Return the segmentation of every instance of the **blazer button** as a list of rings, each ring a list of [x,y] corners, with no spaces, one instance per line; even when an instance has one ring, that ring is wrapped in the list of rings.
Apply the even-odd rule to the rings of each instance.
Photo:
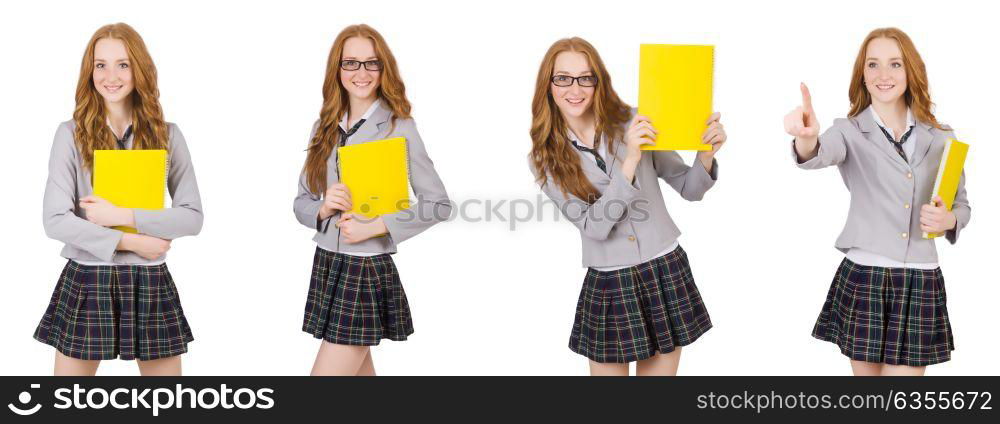
[[[911,208],[910,207],[910,205],[911,204],[908,203],[904,204],[904,208],[907,209]]]
[[[901,232],[901,236],[904,240],[905,239],[908,237],[908,233],[904,232],[902,234]]]
[[[912,172],[908,172],[907,174],[907,178],[910,179],[912,179]]]
[[[635,237],[633,236],[629,236],[628,239],[629,241],[633,241],[633,242],[635,241]]]

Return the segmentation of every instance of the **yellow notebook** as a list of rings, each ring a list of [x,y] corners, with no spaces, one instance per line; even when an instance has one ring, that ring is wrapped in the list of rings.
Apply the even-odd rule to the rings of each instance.
[[[640,49],[639,101],[638,113],[649,117],[658,132],[655,145],[642,145],[641,150],[711,150],[711,146],[702,143],[701,138],[707,128],[706,122],[712,114],[714,45],[679,45],[641,44]]]
[[[402,137],[362,143],[338,148],[338,152],[341,182],[347,186],[351,192],[352,208],[350,212],[372,218],[380,215],[392,213],[409,208],[408,171],[406,140]]]
[[[167,150],[94,150],[93,193],[119,207],[143,209],[162,209],[164,205],[168,164]],[[136,234],[136,229],[129,227],[113,227],[119,230]]]
[[[954,139],[949,139],[943,151],[942,158],[931,197],[940,196],[946,207],[949,211],[952,210],[953,205],[969,148],[969,145]],[[931,239],[941,236],[941,233],[923,233],[924,238]]]

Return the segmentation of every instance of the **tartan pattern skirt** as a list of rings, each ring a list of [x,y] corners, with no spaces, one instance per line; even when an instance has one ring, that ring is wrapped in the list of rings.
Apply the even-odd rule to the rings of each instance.
[[[397,341],[406,340],[414,331],[409,306],[394,263],[389,253],[366,257],[349,255],[330,251],[317,247],[314,257],[311,280],[304,312],[303,331],[334,344],[376,346],[384,338]]]
[[[52,346],[66,356],[84,360],[107,360],[119,357],[124,360],[153,360],[187,353],[187,344],[194,339],[182,309],[177,290],[166,265],[83,265],[69,259],[58,281],[48,307],[34,333],[34,339]]]
[[[955,346],[947,311],[944,281],[940,268],[929,270],[879,267],[859,265],[845,258],[839,267],[812,333],[815,338],[837,344],[843,354],[854,360],[895,365],[924,366],[948,361]]]
[[[581,293],[569,344],[571,350],[596,362],[607,363],[626,363],[650,358],[658,352],[670,353],[680,346],[690,345],[713,326],[696,286],[685,251],[679,245],[674,251],[644,263],[619,270],[603,272],[588,268]]]

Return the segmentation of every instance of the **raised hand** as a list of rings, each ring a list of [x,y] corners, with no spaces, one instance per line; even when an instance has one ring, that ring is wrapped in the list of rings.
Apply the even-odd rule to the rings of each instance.
[[[796,108],[787,114],[784,119],[785,131],[797,139],[801,138],[805,141],[814,140],[818,137],[820,129],[819,124],[812,106],[810,93],[806,85],[803,82],[800,86],[802,97],[802,105]]]
[[[800,86],[802,97],[802,105],[796,108],[787,114],[784,119],[784,126],[787,133],[795,138],[795,147],[800,159],[805,160],[815,157],[820,129],[819,123],[813,108],[811,100],[811,96],[807,86],[803,82]]]
[[[643,145],[654,145],[657,132],[647,116],[637,114],[631,121],[624,137],[626,148],[626,156],[623,162],[622,168],[622,172],[628,181],[632,181],[634,174],[636,168],[641,159],[641,152],[640,147]]]
[[[707,171],[711,172],[711,169],[714,156],[727,141],[727,135],[721,122],[721,113],[715,112],[709,118],[706,123],[708,126],[702,137],[702,143],[712,145],[712,150],[708,151],[700,151],[696,154],[696,158],[704,165]]]

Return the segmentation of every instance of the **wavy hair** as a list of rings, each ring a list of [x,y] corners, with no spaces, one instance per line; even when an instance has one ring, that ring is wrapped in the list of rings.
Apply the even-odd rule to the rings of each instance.
[[[928,81],[925,64],[908,35],[899,29],[890,27],[876,29],[869,33],[862,44],[854,64],[849,93],[851,105],[849,116],[856,116],[865,110],[871,103],[871,96],[864,84],[864,69],[867,57],[867,48],[871,41],[878,38],[885,38],[894,40],[898,45],[903,57],[903,63],[907,80],[907,86],[904,96],[905,101],[918,121],[927,123],[938,129],[944,128],[936,119],[933,113],[933,104],[930,97]]]
[[[93,169],[93,150],[109,150],[117,148],[115,138],[107,124],[107,111],[104,99],[97,90],[93,81],[93,72],[95,68],[95,46],[100,39],[118,39],[124,44],[130,63],[134,88],[129,97],[131,102],[133,129],[133,149],[168,149],[168,130],[159,101],[159,92],[157,82],[157,71],[149,53],[140,35],[130,26],[124,23],[116,23],[101,27],[93,35],[87,45],[82,61],[75,99],[76,103],[73,118],[76,125],[74,135],[76,144],[86,168]]]
[[[571,194],[589,203],[596,201],[600,194],[587,178],[582,169],[577,151],[567,137],[568,125],[551,94],[551,83],[556,58],[560,53],[569,51],[582,53],[587,58],[589,66],[598,80],[591,106],[595,117],[597,135],[605,135],[610,147],[621,142],[624,132],[624,124],[629,120],[630,108],[618,96],[613,89],[609,74],[595,48],[582,38],[574,37],[556,41],[545,54],[538,73],[532,107],[533,118],[530,133],[532,140],[531,161],[538,173],[537,182],[541,185],[546,184],[550,175],[565,197]]]
[[[318,127],[307,149],[307,158],[304,168],[309,189],[315,194],[321,194],[326,191],[327,168],[326,163],[339,137],[339,122],[343,115],[349,111],[349,98],[346,90],[340,81],[340,65],[346,41],[353,37],[367,38],[372,41],[377,58],[382,64],[377,91],[377,95],[392,112],[391,125],[395,125],[395,119],[410,119],[411,106],[405,95],[405,86],[400,77],[396,60],[382,36],[373,28],[364,24],[347,26],[337,35],[329,54],[323,90],[323,104],[321,109]]]

